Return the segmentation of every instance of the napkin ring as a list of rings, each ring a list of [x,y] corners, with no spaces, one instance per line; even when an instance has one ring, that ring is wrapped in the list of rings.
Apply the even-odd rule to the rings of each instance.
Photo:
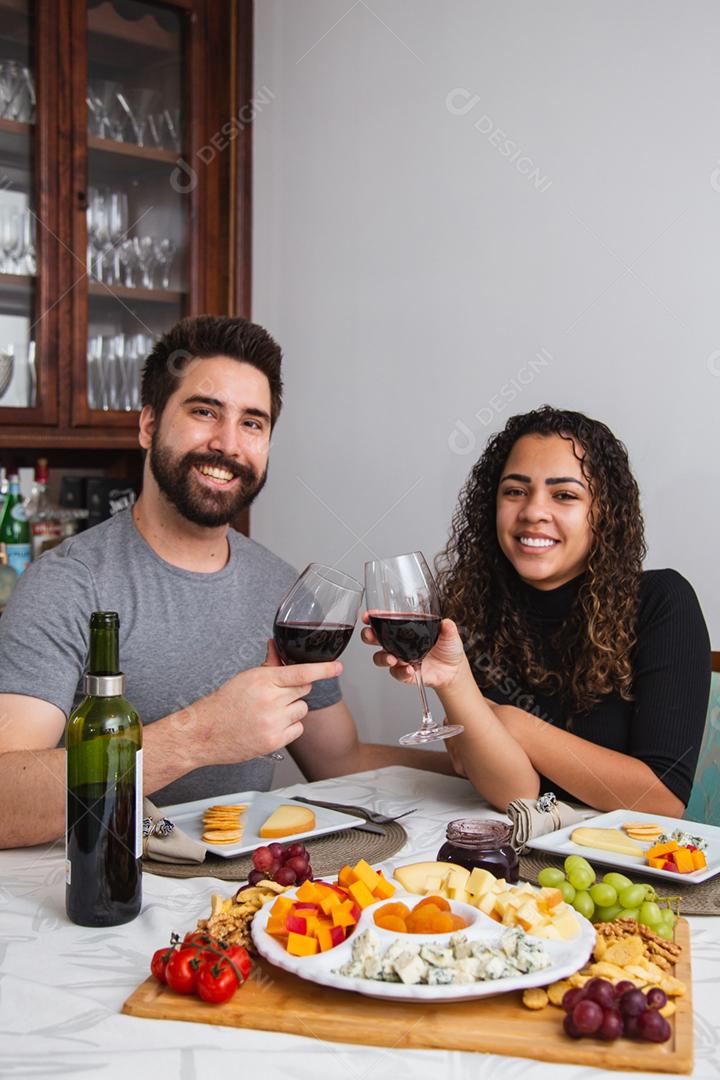
[[[151,836],[155,836],[159,838],[164,838],[168,836],[173,832],[175,825],[172,821],[165,817],[156,821],[149,817],[143,818],[143,838],[147,839]]]
[[[557,807],[557,798],[554,792],[550,791],[540,795],[536,802],[535,807],[538,812],[550,814],[555,829],[560,828],[561,824],[561,820],[559,811]]]

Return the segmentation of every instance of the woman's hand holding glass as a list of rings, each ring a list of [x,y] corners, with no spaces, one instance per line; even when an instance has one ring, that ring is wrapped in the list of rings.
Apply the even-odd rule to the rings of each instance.
[[[437,642],[421,661],[421,671],[425,686],[437,690],[450,689],[465,673],[469,674],[469,667],[461,638],[454,622],[449,619],[442,619]],[[373,662],[376,666],[388,668],[392,677],[402,683],[415,684],[415,674],[413,666],[405,663],[385,650],[381,650],[373,655]],[[364,643],[373,646],[380,644],[370,624],[368,613],[364,612],[362,616],[365,627],[360,635]]]

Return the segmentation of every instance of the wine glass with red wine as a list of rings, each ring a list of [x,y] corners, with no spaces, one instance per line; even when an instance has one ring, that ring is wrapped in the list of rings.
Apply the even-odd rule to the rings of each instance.
[[[441,617],[439,594],[433,577],[421,551],[365,563],[366,602],[371,626],[382,649],[413,668],[421,699],[422,721],[420,730],[401,736],[399,742],[403,745],[421,744],[447,738],[463,731],[462,725],[443,725],[434,720],[429,707],[421,670],[422,660],[435,644],[439,636]]]
[[[275,617],[273,633],[278,652],[284,664],[325,662],[337,659],[350,641],[360,608],[363,594],[363,586],[350,577],[332,568],[312,562],[303,572],[281,602]]]

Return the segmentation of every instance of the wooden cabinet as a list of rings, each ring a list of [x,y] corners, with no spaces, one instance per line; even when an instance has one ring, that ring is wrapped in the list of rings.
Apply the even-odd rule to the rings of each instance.
[[[249,224],[252,15],[251,0],[54,0],[0,0],[0,462],[27,465],[40,449],[57,465],[99,463],[110,471],[136,472],[140,369],[152,341],[182,315],[204,312],[249,313]]]

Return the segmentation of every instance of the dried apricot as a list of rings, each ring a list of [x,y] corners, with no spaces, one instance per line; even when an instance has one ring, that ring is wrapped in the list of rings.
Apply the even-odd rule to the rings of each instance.
[[[413,910],[416,911],[424,906],[431,904],[438,908],[439,910],[447,912],[451,910],[450,905],[447,900],[443,897],[435,895],[429,895],[417,903]]]
[[[374,919],[377,926],[383,929],[396,932],[406,933],[408,932],[406,924],[404,920],[398,916],[392,914],[386,915],[376,912]]]

